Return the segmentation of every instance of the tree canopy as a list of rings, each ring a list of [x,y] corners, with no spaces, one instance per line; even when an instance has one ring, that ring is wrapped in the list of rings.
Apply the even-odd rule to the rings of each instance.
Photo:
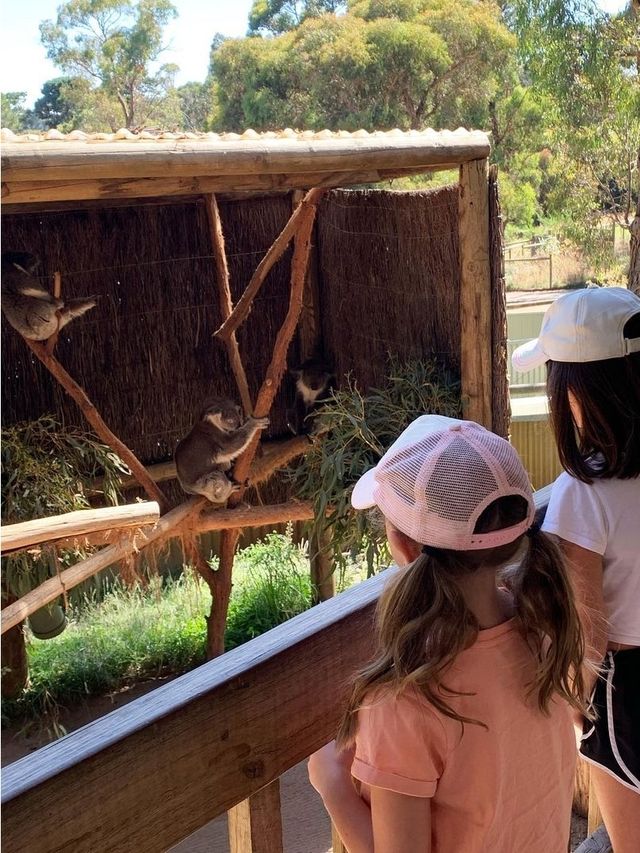
[[[358,0],[348,3],[345,14],[303,14],[299,26],[272,37],[228,40],[212,52],[211,66],[215,95],[214,126],[228,130],[269,129],[278,126],[345,129],[421,128],[428,124],[451,127],[464,122],[478,126],[486,112],[488,99],[496,93],[503,68],[515,48],[515,39],[500,20],[500,11],[494,3],[477,3],[472,0]]]
[[[59,7],[56,21],[45,20],[40,26],[41,37],[49,58],[65,72],[88,80],[97,91],[98,96],[116,103],[123,125],[131,128],[153,116],[155,109],[172,88],[176,65],[157,65],[163,49],[162,35],[164,27],[177,13],[170,0],[139,0],[135,4],[128,0],[70,0]]]

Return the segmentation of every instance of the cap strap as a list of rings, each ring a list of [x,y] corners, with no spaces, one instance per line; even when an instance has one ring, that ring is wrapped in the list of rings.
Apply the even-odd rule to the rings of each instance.
[[[635,338],[624,338],[625,356],[636,352],[640,352],[640,337]]]

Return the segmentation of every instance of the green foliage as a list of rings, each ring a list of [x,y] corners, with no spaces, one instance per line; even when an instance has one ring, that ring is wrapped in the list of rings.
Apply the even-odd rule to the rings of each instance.
[[[176,92],[179,102],[180,116],[180,127],[185,130],[200,131],[206,130],[209,113],[211,109],[212,99],[211,84],[205,80],[205,83],[189,82],[177,88]]]
[[[340,0],[254,0],[253,4],[249,13],[248,34],[280,34],[293,29],[309,17],[316,17],[325,13],[335,13],[343,9],[346,4]]]
[[[425,124],[454,126],[486,111],[486,97],[494,95],[500,78],[494,69],[502,67],[514,47],[514,40],[501,22],[498,8],[491,3],[478,4],[469,0],[418,0],[414,3],[366,2],[350,4],[345,15],[306,16],[300,25],[276,37],[228,40],[211,53],[211,75],[215,82],[216,111],[213,124],[217,129],[240,130],[250,127],[260,130],[281,126],[344,129],[422,128]]]
[[[120,120],[117,125],[131,128],[154,117],[159,101],[163,100],[172,87],[176,66],[164,64],[154,73],[150,68],[158,59],[163,49],[162,34],[164,27],[177,13],[170,0],[139,0],[134,4],[126,0],[70,0],[59,7],[56,22],[46,20],[40,24],[41,39],[49,58],[64,71],[89,81],[97,96],[103,100],[104,120],[111,123],[111,110],[117,105]]]
[[[39,641],[28,636],[29,684],[20,698],[13,702],[2,702],[5,720],[39,716],[57,711],[59,706],[76,704],[91,695],[100,695],[140,680],[183,671],[204,661],[206,628],[204,613],[207,598],[189,576],[164,584],[156,578],[147,589],[136,587],[130,590],[116,584],[102,602],[89,602],[80,610],[72,610],[70,624],[64,632],[54,639]]]
[[[432,362],[414,361],[403,364],[390,357],[388,379],[384,387],[363,395],[351,380],[314,414],[314,423],[323,436],[291,471],[295,493],[301,498],[312,500],[317,526],[331,529],[331,545],[334,559],[339,567],[345,566],[346,554],[365,553],[369,572],[373,571],[374,565],[384,556],[385,534],[366,514],[353,512],[350,505],[350,497],[353,486],[364,472],[372,468],[397,436],[419,414],[432,413],[460,417],[460,384]]]
[[[241,583],[230,601],[225,636],[225,648],[231,649],[259,635],[311,607],[311,584],[308,563],[304,550],[293,543],[290,535],[271,533],[263,540],[244,549],[239,561],[244,571]]]
[[[26,92],[4,92],[0,94],[1,103],[0,106],[2,127],[7,128],[15,132],[19,132],[27,129],[29,114],[24,105],[26,98]]]
[[[517,0],[509,5],[510,20],[518,36],[518,48],[523,68],[534,93],[545,102],[544,118],[547,143],[553,154],[552,171],[555,179],[544,202],[549,214],[563,216],[566,233],[576,239],[592,258],[601,262],[607,253],[603,244],[601,221],[604,215],[628,230],[633,219],[637,179],[637,160],[640,135],[640,88],[638,56],[639,17],[630,9],[618,15],[606,15],[590,0]]]
[[[19,424],[2,430],[1,470],[2,492],[2,521],[8,524],[88,508],[87,488],[98,475],[103,478],[102,494],[107,503],[117,504],[119,497],[119,473],[129,473],[128,469],[109,447],[97,441],[94,437],[74,428],[63,427],[50,416],[44,416],[34,422]],[[3,581],[15,595],[22,595],[56,572],[55,556],[35,550],[3,558]],[[64,563],[77,560],[81,552],[61,552],[60,559]]]
[[[500,176],[500,201],[505,225],[510,224],[515,225],[522,229],[530,229],[539,213],[537,191],[540,181],[538,171],[534,169],[529,171],[523,164],[519,169],[517,165],[511,173],[502,172]]]
[[[89,599],[69,612],[70,623],[64,633],[52,640],[38,641],[27,635],[30,680],[27,689],[17,701],[3,701],[3,718],[7,721],[45,715],[54,730],[59,707],[74,705],[87,697],[121,689],[140,680],[184,672],[204,662],[206,643],[206,615],[211,605],[209,590],[192,573],[186,572],[177,580],[153,578],[148,587],[125,588],[116,582],[103,600]],[[308,561],[304,548],[293,544],[290,532],[286,535],[273,533],[238,553],[234,569],[234,585],[227,622],[226,645],[230,650],[312,606]]]

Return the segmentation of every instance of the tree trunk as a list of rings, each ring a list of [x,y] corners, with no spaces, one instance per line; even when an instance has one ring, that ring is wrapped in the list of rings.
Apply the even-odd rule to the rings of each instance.
[[[2,667],[1,694],[3,699],[10,699],[17,698],[26,686],[28,678],[28,666],[26,648],[23,631],[23,623],[20,623],[3,634],[2,642],[1,667]],[[2,608],[16,601],[16,597],[3,588],[2,593]]]

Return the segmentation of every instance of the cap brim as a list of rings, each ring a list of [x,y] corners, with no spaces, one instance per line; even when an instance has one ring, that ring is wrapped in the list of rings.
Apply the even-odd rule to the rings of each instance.
[[[515,350],[512,355],[512,364],[515,370],[519,372],[527,372],[543,365],[549,360],[547,355],[543,352],[539,344],[539,339],[535,339],[522,345]]]
[[[370,508],[376,505],[376,501],[373,495],[375,484],[375,467],[366,472],[357,482],[352,492],[351,499],[351,503],[354,508],[358,510],[362,510]]]

